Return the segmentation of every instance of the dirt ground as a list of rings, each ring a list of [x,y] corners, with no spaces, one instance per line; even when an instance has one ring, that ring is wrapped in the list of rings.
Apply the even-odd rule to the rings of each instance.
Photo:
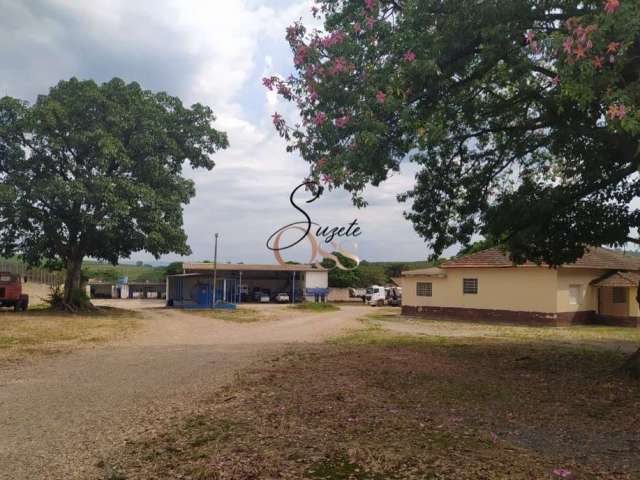
[[[271,314],[259,322],[234,322],[195,313],[162,308],[162,302],[121,300],[99,303],[139,311],[141,326],[131,337],[105,345],[47,358],[33,363],[0,370],[0,479],[45,479],[103,478],[110,475],[104,460],[112,449],[134,439],[159,431],[191,412],[196,404],[232,380],[242,370],[288,350],[295,344],[318,342],[336,335],[345,330],[362,327],[357,320],[367,310],[363,307],[345,307],[337,312],[316,314],[296,311],[294,315],[287,307],[263,306]]]
[[[563,347],[538,341],[526,344],[486,338],[403,335],[376,327],[357,331],[322,345],[311,345],[280,356],[257,368],[247,369],[228,386],[197,405],[186,419],[123,446],[109,461],[113,468],[130,480],[162,479],[223,480],[274,479],[343,480],[529,480],[533,479],[632,480],[640,479],[640,383],[615,372],[624,355],[611,350]]]

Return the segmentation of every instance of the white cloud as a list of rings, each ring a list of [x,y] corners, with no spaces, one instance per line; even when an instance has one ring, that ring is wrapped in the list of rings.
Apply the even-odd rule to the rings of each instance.
[[[32,100],[59,80],[73,76],[104,81],[116,76],[141,83],[144,87],[180,96],[188,104],[199,102],[212,106],[218,118],[215,127],[228,132],[231,148],[214,156],[216,166],[212,172],[187,170],[186,174],[196,182],[197,195],[185,209],[185,228],[196,260],[211,256],[212,232],[217,231],[222,234],[221,254],[222,260],[271,262],[273,258],[263,242],[279,226],[301,219],[288,202],[289,193],[308,172],[305,162],[286,152],[271,123],[270,115],[276,110],[288,116],[295,115],[293,107],[262,87],[261,78],[278,70],[284,75],[291,66],[291,54],[284,38],[286,26],[301,17],[310,24],[309,1],[281,0],[162,0],[156,1],[96,0],[89,2],[73,0],[0,0],[3,15],[0,19],[0,93]],[[361,256],[370,259],[423,259],[428,255],[423,243],[402,216],[403,205],[397,203],[395,196],[410,187],[413,181],[413,171],[410,167],[378,188],[368,190],[369,209],[355,210],[345,192],[330,192],[308,208],[314,219],[321,224],[345,224],[358,217],[364,233],[358,242]],[[139,252],[133,258],[147,260],[149,256]]]

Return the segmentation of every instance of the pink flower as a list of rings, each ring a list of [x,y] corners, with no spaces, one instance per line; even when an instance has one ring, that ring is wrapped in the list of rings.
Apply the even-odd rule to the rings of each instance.
[[[561,77],[557,76],[552,79],[552,83],[554,86],[558,86],[561,82],[560,78]]]
[[[563,49],[565,53],[569,53],[570,54],[572,53],[573,45],[573,39],[570,37],[566,37],[563,43]]]
[[[300,65],[304,63],[305,57],[307,51],[307,47],[303,45],[300,45],[296,50],[294,58],[294,63],[296,66]]]
[[[335,126],[338,128],[345,128],[349,122],[349,117],[345,115],[336,119],[335,120]]]
[[[341,31],[336,31],[327,36],[320,39],[320,43],[323,47],[328,48],[332,46],[342,42],[345,38],[345,34]]]
[[[266,77],[262,79],[263,86],[264,85],[267,89],[272,90],[273,88],[273,84],[275,79],[272,77]]]
[[[604,10],[608,13],[606,14],[611,14],[615,12],[619,7],[620,5],[620,1],[618,0],[607,0],[604,6]]]
[[[581,46],[577,46],[575,50],[574,52],[575,52],[576,59],[582,59],[586,57],[586,53],[585,49]]]
[[[573,474],[570,470],[562,468],[556,468],[551,472],[555,475],[561,478],[568,478]]]
[[[344,57],[338,57],[335,62],[331,68],[330,72],[335,75],[336,74],[345,71],[347,68],[347,63]]]
[[[374,27],[375,23],[375,19],[371,17],[367,16],[366,19],[366,24],[369,29],[371,29]]]
[[[279,130],[280,130],[285,126],[285,122],[282,116],[276,112],[272,116],[272,121],[275,127]]]
[[[353,26],[353,29],[355,33],[360,33],[362,30],[362,28],[359,22],[355,22]]]
[[[601,56],[597,56],[593,58],[592,63],[592,64],[596,70],[599,70],[603,68],[603,66],[604,58]]]
[[[610,119],[623,119],[626,115],[627,114],[625,105],[620,104],[615,104],[609,106],[607,113]]]
[[[318,126],[319,126],[325,123],[326,119],[326,114],[322,112],[317,112],[313,120],[315,125]]]
[[[377,102],[383,104],[385,101],[386,96],[384,92],[380,91],[378,91],[376,95],[376,98]]]
[[[288,99],[291,99],[292,95],[291,96],[291,91],[289,87],[283,83],[279,83],[277,87],[277,93]]]
[[[318,97],[318,93],[313,89],[310,89],[309,92],[309,101],[314,102],[316,101]]]
[[[375,0],[365,0],[365,7],[369,10],[373,10],[373,9],[375,5]]]
[[[324,184],[328,184],[332,183],[332,177],[326,174],[323,174],[322,177],[322,181]]]
[[[410,63],[414,61],[416,58],[416,54],[410,50],[408,50],[408,51],[404,53],[403,58],[406,62]]]
[[[621,44],[618,42],[610,42],[607,47],[607,53],[614,54],[619,50]]]
[[[530,43],[534,40],[535,36],[534,32],[530,30],[525,34],[526,43]]]

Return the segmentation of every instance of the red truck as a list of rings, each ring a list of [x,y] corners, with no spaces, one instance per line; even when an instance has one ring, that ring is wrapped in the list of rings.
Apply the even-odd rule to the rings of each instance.
[[[0,272],[0,307],[13,307],[15,311],[23,311],[28,309],[29,296],[22,293],[22,284],[20,276],[9,272]]]

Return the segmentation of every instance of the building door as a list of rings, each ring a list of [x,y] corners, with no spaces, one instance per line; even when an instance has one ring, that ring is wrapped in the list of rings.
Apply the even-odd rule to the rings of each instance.
[[[196,292],[195,298],[198,305],[203,306],[211,306],[211,293],[209,285],[205,284],[196,284]]]

